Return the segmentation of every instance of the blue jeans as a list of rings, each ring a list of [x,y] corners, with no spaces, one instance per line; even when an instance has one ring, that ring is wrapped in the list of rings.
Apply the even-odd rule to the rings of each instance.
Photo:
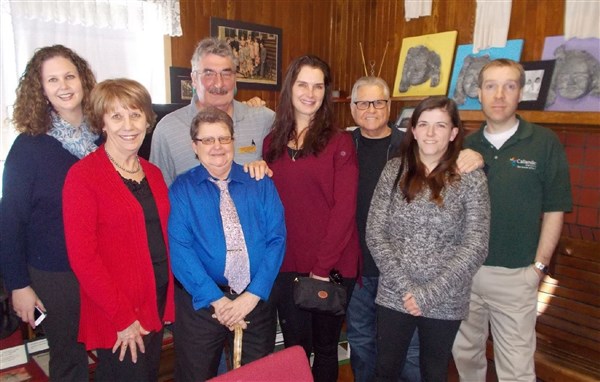
[[[362,276],[363,287],[356,283],[347,311],[346,319],[347,327],[347,335],[351,351],[350,361],[356,382],[368,382],[374,379],[377,355],[376,340],[376,313],[375,298],[377,293],[378,277],[368,277]],[[409,347],[404,368],[401,375],[401,381],[414,382],[420,382],[419,353],[419,342],[417,330],[415,331]]]

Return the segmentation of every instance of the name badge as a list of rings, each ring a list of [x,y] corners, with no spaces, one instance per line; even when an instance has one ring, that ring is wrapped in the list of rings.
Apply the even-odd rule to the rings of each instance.
[[[241,154],[252,154],[256,152],[256,146],[254,145],[250,145],[248,146],[243,146],[238,149],[238,152]]]

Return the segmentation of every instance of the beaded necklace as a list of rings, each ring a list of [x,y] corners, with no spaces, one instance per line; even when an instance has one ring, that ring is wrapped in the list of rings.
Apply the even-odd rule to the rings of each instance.
[[[107,156],[112,163],[119,169],[125,171],[125,172],[130,174],[134,174],[138,173],[141,169],[141,166],[140,161],[138,156],[136,155],[137,168],[133,170],[129,170],[125,168],[118,164],[112,156],[105,149]]]

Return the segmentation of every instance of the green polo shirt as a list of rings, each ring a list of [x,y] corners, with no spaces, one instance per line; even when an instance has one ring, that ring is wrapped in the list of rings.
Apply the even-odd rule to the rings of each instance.
[[[544,212],[563,211],[571,211],[572,204],[568,165],[563,147],[558,138],[551,130],[530,123],[518,117],[520,122],[516,133],[498,150],[485,138],[483,133],[485,122],[478,131],[466,137],[465,147],[475,150],[483,156],[486,166],[491,204],[491,223],[489,253],[484,265],[512,268],[526,267],[534,261],[541,228],[541,217]]]

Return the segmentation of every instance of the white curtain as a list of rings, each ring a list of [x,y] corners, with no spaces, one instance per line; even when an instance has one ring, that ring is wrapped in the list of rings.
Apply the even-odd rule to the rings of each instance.
[[[98,81],[110,78],[125,77],[139,81],[148,89],[155,103],[167,103],[166,92],[165,34],[182,34],[179,19],[179,2],[171,0],[121,1],[90,0],[84,1],[20,1],[2,1],[1,16],[1,34],[0,81],[1,85],[0,106],[0,174],[9,148],[17,134],[10,122],[12,106],[19,77],[36,49],[53,44],[62,44],[72,49],[88,61]]]
[[[180,13],[179,0],[76,0],[36,1],[10,0],[10,12],[14,18],[24,18],[59,23],[65,23],[90,27],[117,29],[126,29],[130,31],[148,31],[158,28],[162,34],[173,36],[181,36]]]
[[[430,16],[432,12],[432,0],[404,0],[405,12],[405,20],[408,21],[411,19],[418,18],[424,16]]]
[[[477,0],[476,15],[473,42],[473,53],[477,53],[481,50],[495,47],[500,48],[505,47],[507,42],[508,31],[510,23],[510,17],[512,4],[512,0]]]
[[[565,40],[573,38],[578,38],[582,39],[587,38],[600,38],[600,1],[596,0],[566,0],[565,19]]]

